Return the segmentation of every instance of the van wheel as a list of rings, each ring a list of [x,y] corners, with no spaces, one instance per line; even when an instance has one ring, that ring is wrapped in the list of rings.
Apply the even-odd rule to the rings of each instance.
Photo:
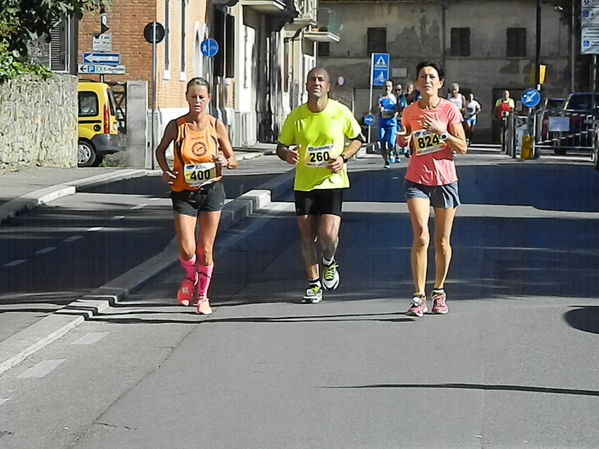
[[[87,141],[79,140],[78,143],[78,154],[77,152],[78,160],[78,167],[89,167],[93,166],[96,160],[96,155],[95,150],[91,144]]]

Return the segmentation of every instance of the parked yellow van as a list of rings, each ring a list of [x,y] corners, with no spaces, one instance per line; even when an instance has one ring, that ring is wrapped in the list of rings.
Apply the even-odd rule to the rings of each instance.
[[[83,167],[96,166],[100,164],[105,155],[121,151],[119,135],[119,130],[114,98],[110,86],[104,83],[88,81],[79,81],[78,86],[78,166]]]

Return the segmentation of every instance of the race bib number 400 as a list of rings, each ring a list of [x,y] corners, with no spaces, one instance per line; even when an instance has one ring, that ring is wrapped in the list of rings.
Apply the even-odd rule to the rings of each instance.
[[[332,156],[333,145],[327,145],[316,147],[308,146],[306,155],[307,159],[306,164],[311,167],[320,167],[324,166],[328,163]]]
[[[184,165],[184,179],[187,184],[193,187],[200,187],[212,181],[217,176],[216,169],[216,164],[212,162],[206,162],[208,163],[194,164],[188,164]]]
[[[418,156],[437,152],[442,150],[445,145],[445,141],[440,138],[437,134],[433,133],[424,130],[414,131],[413,142],[415,153]]]

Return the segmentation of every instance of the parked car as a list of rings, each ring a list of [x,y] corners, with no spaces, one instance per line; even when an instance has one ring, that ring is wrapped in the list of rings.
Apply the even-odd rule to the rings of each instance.
[[[115,101],[110,87],[104,83],[88,81],[79,81],[78,86],[78,167],[98,166],[106,155],[121,151],[118,120],[116,114]]]
[[[550,137],[548,129],[549,116],[558,116],[563,109],[565,100],[564,98],[555,98],[549,97],[544,100],[543,106],[541,108],[542,113],[541,116],[541,140],[544,141],[548,140]]]
[[[566,126],[567,130],[560,133],[555,133],[560,137],[559,141],[555,143],[555,148],[554,152],[557,154],[565,154],[569,149],[586,150],[591,150],[594,142],[593,123],[594,119],[599,119],[599,93],[583,92],[570,93],[564,104],[562,111],[556,115],[563,117],[563,120],[567,119]]]

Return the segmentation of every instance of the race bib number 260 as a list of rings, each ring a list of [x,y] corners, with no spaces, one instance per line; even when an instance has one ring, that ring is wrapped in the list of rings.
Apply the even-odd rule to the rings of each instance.
[[[413,143],[415,152],[418,156],[437,152],[442,150],[445,145],[445,141],[441,139],[437,134],[433,133],[424,130],[414,131],[413,139]]]
[[[320,167],[326,165],[332,157],[333,145],[325,145],[316,147],[308,146],[306,155],[307,159],[307,165],[311,167]]]

